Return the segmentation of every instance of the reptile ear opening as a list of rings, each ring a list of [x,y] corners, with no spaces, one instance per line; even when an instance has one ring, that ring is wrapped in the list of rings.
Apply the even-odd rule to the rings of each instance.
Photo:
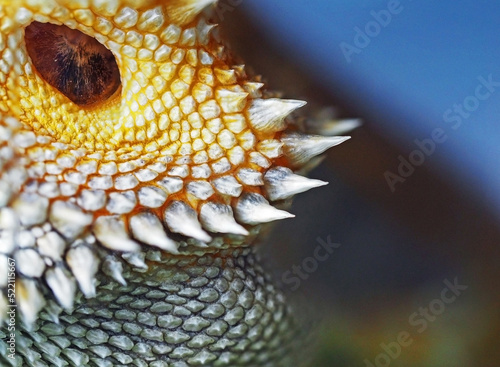
[[[56,25],[48,23],[32,22],[25,30],[25,40],[28,53],[35,68],[44,80],[57,89],[78,106],[89,106],[105,102],[117,91],[121,84],[120,73],[114,56],[110,50],[93,38],[77,30],[71,29],[63,25]]]

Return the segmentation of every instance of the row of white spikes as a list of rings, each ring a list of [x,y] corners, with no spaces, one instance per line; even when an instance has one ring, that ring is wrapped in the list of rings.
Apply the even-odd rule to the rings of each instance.
[[[213,239],[203,228],[212,233],[230,233],[244,236],[250,234],[243,226],[236,222],[235,217],[241,224],[254,225],[292,217],[292,214],[274,207],[261,195],[254,193],[243,193],[235,207],[235,216],[230,205],[209,202],[201,205],[199,221],[195,210],[182,201],[174,201],[167,208],[164,215],[165,223],[172,232],[195,238],[203,242],[208,242]],[[102,245],[112,250],[123,252],[138,252],[141,246],[130,236],[141,242],[175,254],[178,254],[178,243],[168,237],[159,218],[151,212],[142,212],[131,217],[129,223],[131,235],[127,231],[124,220],[118,216],[101,216],[94,222],[93,233]],[[315,187],[326,185],[323,181],[310,179],[294,174],[289,168],[278,167],[268,171],[265,176],[265,187],[270,200],[282,200]],[[94,297],[96,292],[95,285],[95,276],[99,267],[100,260],[90,248],[84,245],[70,248],[66,256],[66,261],[81,289],[86,297]],[[61,268],[57,266],[46,271],[44,277],[61,306],[68,309],[73,307],[76,285],[72,277]],[[29,301],[21,294],[20,307],[25,319],[28,324],[34,321],[39,311],[44,305],[43,298],[32,287],[30,280],[22,280],[30,290]],[[119,282],[124,283],[120,263],[109,258],[105,263],[106,272]],[[128,261],[133,263],[135,260],[137,266],[145,266],[138,257],[131,257]]]

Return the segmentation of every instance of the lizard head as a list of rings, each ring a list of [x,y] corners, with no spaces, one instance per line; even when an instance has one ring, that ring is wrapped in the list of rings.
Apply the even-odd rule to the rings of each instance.
[[[17,280],[17,298],[24,321],[32,323],[51,296],[63,307],[71,310],[78,287],[85,297],[94,297],[96,290],[96,275],[99,270],[122,283],[121,262],[126,261],[138,267],[147,267],[147,258],[157,251],[175,256],[213,252],[229,247],[251,245],[262,224],[294,216],[278,207],[296,194],[327,183],[294,173],[311,159],[348,138],[303,134],[289,115],[305,102],[281,99],[265,89],[259,78],[248,75],[227,50],[203,11],[213,0],[123,0],[117,1],[19,0],[14,2],[0,1],[0,146],[0,287],[6,287],[8,257],[16,260]],[[0,311],[4,316],[8,302],[5,294],[0,294]]]

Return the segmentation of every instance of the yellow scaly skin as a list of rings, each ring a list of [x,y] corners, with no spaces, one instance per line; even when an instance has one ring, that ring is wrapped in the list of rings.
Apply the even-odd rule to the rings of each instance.
[[[3,320],[0,363],[7,366],[287,366],[299,364],[292,351],[301,333],[281,293],[274,287],[258,263],[252,243],[264,223],[293,216],[273,205],[284,206],[292,195],[326,183],[293,174],[315,156],[347,138],[302,135],[286,116],[304,102],[278,99],[260,90],[263,84],[247,75],[242,65],[235,65],[203,11],[212,0],[20,0],[13,3],[0,0],[0,289],[0,315]],[[98,83],[112,91],[99,98],[84,94],[73,100],[67,93],[79,94],[77,84],[63,92],[50,83],[44,69],[58,77],[62,76],[56,58],[42,56],[39,64],[35,52],[28,52],[26,27],[40,23],[57,24],[68,44],[81,41],[92,54],[94,47],[74,32],[64,30],[62,24],[95,39],[113,53],[118,68],[121,86],[112,90],[113,76],[101,83],[89,77],[90,85]],[[17,305],[16,352],[11,351],[9,312],[14,301]],[[32,46],[50,44],[50,35],[35,36]],[[101,70],[103,63],[88,70]],[[10,290],[15,281],[15,298]]]

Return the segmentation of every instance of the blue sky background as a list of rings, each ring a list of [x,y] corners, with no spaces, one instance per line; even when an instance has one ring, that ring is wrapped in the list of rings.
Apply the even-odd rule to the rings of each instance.
[[[353,103],[363,115],[369,116],[378,124],[372,127],[387,136],[408,154],[416,147],[412,140],[428,138],[435,128],[443,128],[448,134],[448,140],[437,147],[436,151],[425,163],[426,167],[437,170],[444,179],[455,180],[458,186],[463,186],[493,207],[500,216],[500,87],[486,100],[455,131],[443,118],[444,112],[474,93],[480,75],[486,78],[491,74],[493,80],[500,82],[500,3],[489,1],[400,1],[401,13],[393,15],[389,24],[358,54],[353,54],[351,62],[347,62],[339,44],[344,41],[354,46],[355,26],[363,29],[373,18],[370,12],[387,9],[389,1],[335,0],[286,1],[252,0],[243,2],[242,6],[264,27],[271,28],[278,46],[313,72],[313,76],[325,85],[335,87],[334,93],[344,100]],[[398,161],[394,156],[394,165],[386,169],[396,172]]]

